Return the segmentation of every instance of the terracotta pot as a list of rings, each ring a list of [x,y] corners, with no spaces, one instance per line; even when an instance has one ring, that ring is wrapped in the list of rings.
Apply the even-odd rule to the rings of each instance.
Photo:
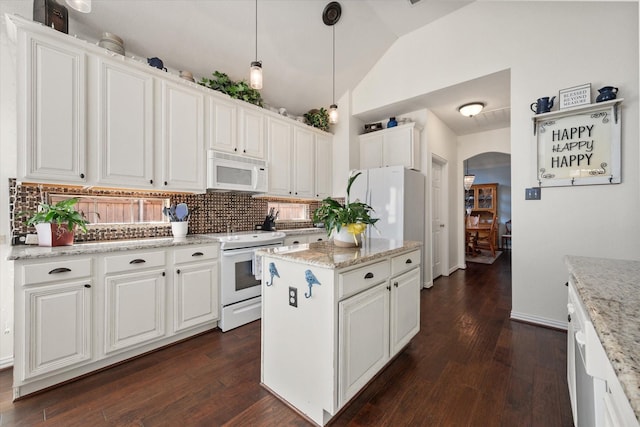
[[[46,247],[65,246],[71,246],[74,242],[74,232],[69,230],[66,224],[48,223],[41,223],[35,225],[38,237],[38,245]]]

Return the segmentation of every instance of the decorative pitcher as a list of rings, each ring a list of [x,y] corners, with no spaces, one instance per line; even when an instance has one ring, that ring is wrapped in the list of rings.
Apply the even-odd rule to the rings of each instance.
[[[530,105],[531,110],[535,113],[538,114],[546,113],[550,111],[554,104],[555,96],[551,98],[547,97],[538,98],[536,102],[535,102]]]
[[[163,62],[160,58],[154,57],[152,58],[148,58],[147,61],[150,66],[163,70],[166,72],[167,70],[164,66]]]
[[[616,99],[618,88],[610,86],[606,86],[598,90],[599,94],[596,99],[596,102],[601,102]]]

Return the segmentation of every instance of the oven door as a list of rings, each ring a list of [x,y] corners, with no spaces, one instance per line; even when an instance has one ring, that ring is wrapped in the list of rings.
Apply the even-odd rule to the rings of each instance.
[[[222,251],[221,264],[220,263],[221,273],[221,298],[222,306],[224,306],[253,298],[261,295],[261,281],[255,278],[253,271],[253,265],[254,251],[258,248],[243,248],[245,249],[229,250]]]

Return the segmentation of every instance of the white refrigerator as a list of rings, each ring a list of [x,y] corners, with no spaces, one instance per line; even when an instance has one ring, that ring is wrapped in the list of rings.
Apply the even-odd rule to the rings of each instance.
[[[357,199],[372,206],[375,212],[372,217],[380,218],[373,229],[370,225],[367,231],[367,238],[373,238],[380,237],[390,239],[420,241],[424,243],[425,217],[425,176],[419,172],[399,166],[387,167],[361,170],[362,174],[353,182],[350,194],[350,200],[355,201]]]

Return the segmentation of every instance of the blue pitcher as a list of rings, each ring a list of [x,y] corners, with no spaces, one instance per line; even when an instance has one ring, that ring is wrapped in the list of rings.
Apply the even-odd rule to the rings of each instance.
[[[551,97],[553,98],[545,97],[540,98],[529,106],[534,113],[539,114],[550,112],[550,111],[554,104],[555,96]]]
[[[596,99],[596,102],[601,102],[616,99],[618,88],[610,86],[606,86],[598,90],[599,94]]]
[[[164,67],[163,62],[160,58],[154,57],[152,58],[148,58],[147,61],[150,66],[163,70],[166,72],[168,70]]]

